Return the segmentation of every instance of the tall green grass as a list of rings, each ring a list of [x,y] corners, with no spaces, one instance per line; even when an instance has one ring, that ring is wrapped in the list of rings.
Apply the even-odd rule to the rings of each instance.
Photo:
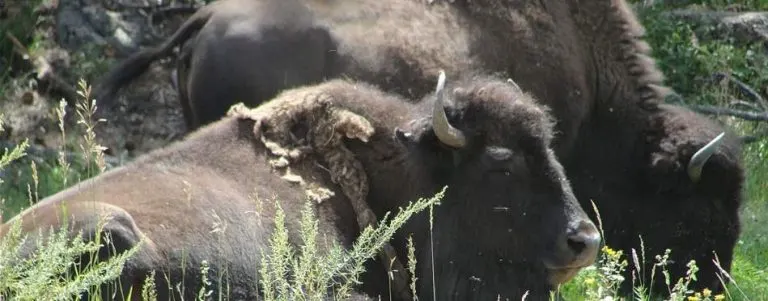
[[[764,98],[768,92],[768,56],[763,45],[734,46],[726,38],[703,41],[696,38],[696,30],[692,25],[663,18],[662,13],[669,8],[678,8],[693,4],[703,5],[711,9],[724,9],[727,5],[737,4],[745,9],[768,10],[768,0],[742,1],[712,0],[672,1],[639,11],[639,15],[647,31],[647,40],[654,49],[654,55],[666,78],[666,83],[681,95],[686,104],[702,104],[726,106],[735,98],[750,101],[748,97],[733,87],[712,81],[712,75],[718,72],[727,74],[758,90]],[[768,222],[768,166],[768,139],[760,138],[757,142],[747,145],[743,152],[744,164],[747,168],[744,196],[744,204],[741,210],[742,234],[735,249],[734,260],[730,276],[733,281],[728,284],[726,293],[717,299],[740,300],[768,300]],[[648,300],[648,295],[642,292],[632,296],[618,296],[613,289],[620,279],[615,272],[635,263],[632,254],[623,254],[604,248],[599,264],[585,270],[572,281],[560,289],[567,300]],[[766,131],[765,122],[750,122],[722,116],[713,116],[743,135],[759,134]],[[669,300],[715,300],[716,297],[706,292],[689,292],[670,296]],[[665,261],[664,254],[648,254],[651,259]],[[681,279],[670,279],[670,289]],[[661,268],[656,275],[664,277]],[[635,291],[642,291],[642,287],[638,284]]]

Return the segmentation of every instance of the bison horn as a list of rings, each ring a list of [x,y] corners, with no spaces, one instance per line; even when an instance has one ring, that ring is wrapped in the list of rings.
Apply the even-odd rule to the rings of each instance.
[[[518,91],[522,91],[522,90],[519,86],[513,79],[509,78],[507,80],[508,84],[509,83],[515,87]]]
[[[445,81],[445,72],[441,70],[440,72],[436,89],[436,95],[437,95],[433,110],[433,117],[432,122],[434,132],[440,141],[452,147],[461,148],[466,145],[466,138],[462,132],[451,125],[448,120],[444,110],[443,100]]]
[[[702,171],[703,167],[708,160],[714,153],[716,149],[722,142],[725,132],[723,132],[716,137],[707,144],[701,148],[692,156],[690,161],[688,165],[687,171],[690,178],[693,182],[698,182],[701,176]]]

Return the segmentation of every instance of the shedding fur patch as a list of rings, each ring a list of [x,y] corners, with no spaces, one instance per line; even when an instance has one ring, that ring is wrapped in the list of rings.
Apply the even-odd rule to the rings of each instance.
[[[291,171],[290,166],[311,154],[319,155],[325,162],[333,182],[339,185],[355,211],[358,224],[361,229],[377,224],[377,218],[366,202],[369,189],[367,175],[362,165],[355,156],[343,143],[343,138],[357,139],[367,143],[374,132],[374,126],[364,117],[334,105],[331,96],[323,92],[316,86],[285,91],[276,98],[251,110],[241,103],[232,106],[226,115],[238,118],[247,118],[255,121],[254,134],[262,141],[273,157],[269,162],[272,167],[282,173],[282,179],[301,185],[310,199],[320,202],[334,195],[332,190],[317,183],[309,182]],[[395,285],[402,294],[408,294],[407,289],[408,278],[403,264],[397,259],[395,249],[387,242],[379,254],[386,269],[394,278]]]
[[[254,133],[269,151],[272,157],[269,161],[271,167],[280,172],[283,179],[302,186],[309,197],[321,201],[333,194],[329,188],[322,188],[323,192],[319,192],[320,184],[308,182],[299,175],[292,172],[290,165],[299,162],[309,154],[316,154],[325,160],[328,165],[332,181],[339,185],[353,204],[364,202],[368,194],[367,177],[361,165],[343,143],[343,138],[357,139],[366,142],[374,132],[372,124],[363,117],[338,107],[333,106],[329,95],[301,88],[284,94],[280,97],[251,110],[241,103],[232,106],[227,115],[239,118],[248,118],[255,121]],[[303,133],[296,133],[297,129],[303,129]]]

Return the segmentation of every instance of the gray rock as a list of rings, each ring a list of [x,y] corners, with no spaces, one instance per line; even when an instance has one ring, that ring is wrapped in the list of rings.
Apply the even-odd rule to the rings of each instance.
[[[56,17],[56,31],[59,44],[69,50],[76,50],[86,44],[94,44],[102,46],[109,45],[117,51],[117,57],[123,57],[136,51],[141,47],[156,44],[159,40],[152,33],[145,10],[135,7],[148,7],[147,1],[141,0],[59,0],[58,11]],[[103,2],[120,3],[114,10],[104,6]]]

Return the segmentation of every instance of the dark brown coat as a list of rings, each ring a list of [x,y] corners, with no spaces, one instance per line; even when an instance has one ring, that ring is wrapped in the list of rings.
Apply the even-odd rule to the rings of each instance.
[[[353,212],[338,186],[349,181],[369,185],[366,200],[378,217],[420,197],[429,197],[448,185],[442,204],[435,208],[434,234],[430,238],[428,212],[417,215],[398,232],[393,243],[400,258],[406,258],[405,237],[413,234],[417,255],[420,300],[432,300],[432,274],[435,278],[439,300],[485,300],[497,297],[519,299],[528,290],[530,300],[545,299],[553,285],[567,281],[582,267],[593,263],[600,241],[598,231],[579,205],[550,146],[553,125],[546,109],[511,84],[491,78],[469,78],[452,84],[415,105],[366,84],[335,80],[320,85],[286,91],[245,118],[226,117],[191,134],[186,139],[50,197],[21,213],[26,232],[59,224],[57,205],[66,204],[76,229],[90,231],[98,215],[107,214],[116,218],[106,227],[119,249],[127,249],[144,236],[148,243],[123,271],[123,283],[136,286],[151,268],[170,272],[172,281],[179,281],[183,248],[186,253],[186,287],[191,295],[197,292],[200,262],[207,258],[213,265],[223,259],[229,272],[233,298],[253,300],[260,249],[265,248],[272,232],[274,212],[265,200],[275,196],[287,213],[288,229],[296,230],[299,210],[305,197],[303,189],[281,178],[279,172],[272,171],[267,150],[255,133],[286,145],[300,140],[309,141],[312,151],[302,160],[291,163],[292,172],[333,190],[336,196],[317,205],[321,232],[348,248],[359,232]],[[319,153],[329,140],[319,132],[321,122],[353,121],[358,115],[367,120],[340,146],[355,156],[325,156]],[[370,264],[361,290],[373,295],[387,296],[386,274]],[[327,171],[343,160],[353,160],[333,182]],[[220,237],[210,231],[215,221],[214,214],[229,225]],[[265,198],[264,209],[255,214],[254,194]],[[165,293],[165,279],[158,273],[158,292]],[[434,240],[434,260],[430,254],[429,239]],[[344,130],[333,123],[327,128],[335,132]],[[329,105],[330,109],[316,110],[318,103]],[[358,161],[364,174],[354,174]],[[8,223],[0,228],[0,235],[6,231]]]
[[[161,45],[137,52],[116,66],[100,80],[94,95],[102,108],[101,114],[113,108],[116,103],[115,94],[124,85],[145,71],[153,61],[172,54],[175,47],[181,47],[172,79],[179,93],[179,98],[188,131],[222,118],[230,106],[239,102],[255,105],[273,98],[282,90],[322,81],[329,72],[326,67],[333,64],[335,47],[327,30],[314,22],[312,15],[298,0],[273,0],[265,1],[243,0],[216,1],[200,9],[187,20],[174,35]]]
[[[674,277],[680,277],[687,261],[695,258],[702,269],[697,283],[717,291],[720,287],[711,260],[715,250],[727,271],[739,231],[737,212],[740,205],[743,170],[739,156],[740,143],[729,135],[720,140],[696,160],[691,160],[693,154],[724,131],[723,127],[683,109],[661,106],[668,90],[662,83],[663,78],[650,55],[650,47],[643,39],[644,30],[625,0],[569,0],[515,1],[509,0],[437,1],[433,4],[412,0],[379,1],[375,0],[305,0],[305,4],[317,24],[330,32],[337,56],[326,75],[348,77],[375,84],[385,91],[417,99],[429,92],[435,81],[433,74],[441,68],[449,74],[492,73],[511,78],[549,107],[557,121],[554,148],[575,184],[575,191],[584,206],[591,208],[589,201],[595,200],[604,217],[615,217],[616,222],[606,223],[609,244],[630,254],[630,248],[638,248],[637,235],[646,236],[646,246],[655,251],[668,247],[662,244],[686,235],[709,243],[674,243]],[[666,219],[655,218],[664,207],[645,205],[671,202],[677,209]],[[248,54],[244,52],[227,52],[244,62]],[[698,220],[688,220],[691,211],[705,212]],[[652,230],[679,227],[679,234]],[[650,214],[640,215],[632,208],[646,208]],[[694,128],[708,129],[704,131],[685,130]],[[262,100],[253,97],[254,104]],[[630,279],[631,268],[625,276]]]

